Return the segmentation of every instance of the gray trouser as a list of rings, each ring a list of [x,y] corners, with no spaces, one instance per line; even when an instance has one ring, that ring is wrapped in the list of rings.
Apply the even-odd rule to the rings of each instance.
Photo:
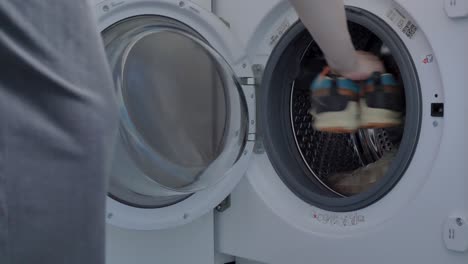
[[[0,0],[0,264],[87,264],[104,263],[104,226],[106,178],[107,168],[117,123],[113,87],[101,40],[91,8],[87,0]]]

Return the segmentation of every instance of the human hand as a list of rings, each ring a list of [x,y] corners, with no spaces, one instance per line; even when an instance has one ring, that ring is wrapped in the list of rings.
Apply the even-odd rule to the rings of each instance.
[[[358,81],[359,80],[363,80],[367,79],[375,72],[379,72],[383,73],[385,70],[383,63],[378,57],[368,52],[360,51],[356,51],[356,60],[354,69],[344,71],[332,70],[345,78]]]

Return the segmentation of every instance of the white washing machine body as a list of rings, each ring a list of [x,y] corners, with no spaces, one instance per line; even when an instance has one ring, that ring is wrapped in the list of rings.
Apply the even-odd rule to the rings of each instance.
[[[339,210],[321,209],[299,198],[296,192],[286,186],[268,152],[269,146],[260,147],[244,179],[231,195],[231,207],[223,213],[217,213],[215,218],[218,250],[223,253],[264,263],[409,263],[466,263],[468,259],[468,179],[465,174],[468,170],[468,142],[465,138],[468,124],[464,114],[468,108],[466,101],[468,91],[462,87],[468,80],[468,76],[465,72],[468,67],[468,17],[448,17],[455,1],[383,1],[350,0],[345,2],[348,6],[356,8],[358,15],[372,15],[392,29],[407,51],[417,75],[420,89],[420,125],[417,142],[411,160],[398,183],[381,197],[370,204],[354,210]],[[265,85],[277,73],[271,71],[281,54],[277,54],[298,19],[290,5],[283,1],[246,1],[239,2],[219,1],[216,11],[218,15],[227,21],[248,47],[248,52],[258,79],[258,89],[268,89]],[[435,104],[444,104],[443,117],[433,114]],[[463,9],[466,1],[457,1],[459,10]],[[414,26],[411,33],[404,29],[407,24]],[[260,126],[258,132],[260,137],[265,133]]]
[[[468,256],[464,251],[468,237],[465,223],[468,219],[468,181],[464,174],[468,170],[467,155],[468,143],[464,138],[468,125],[462,115],[468,107],[464,99],[468,92],[461,87],[468,81],[468,76],[463,72],[467,67],[468,19],[448,17],[443,4],[454,7],[453,1],[365,1],[351,0],[346,3],[354,8],[356,16],[371,14],[393,29],[409,55],[408,60],[417,77],[419,114],[417,118],[417,145],[412,151],[411,162],[405,166],[403,176],[384,196],[361,208],[339,212],[323,209],[306,202],[286,185],[272,163],[272,158],[257,143],[257,153],[252,156],[257,133],[256,104],[257,92],[271,77],[276,61],[281,55],[279,51],[287,36],[296,26],[297,16],[286,1],[200,1],[198,5],[190,1],[154,0],[96,0],[96,10],[100,28],[107,42],[107,32],[111,31],[111,41],[119,41],[112,29],[136,18],[139,34],[121,52],[124,58],[133,52],[139,41],[151,36],[168,33],[177,35],[188,41],[184,45],[201,49],[222,68],[225,75],[232,75],[232,83],[225,86],[225,93],[230,94],[230,121],[242,121],[239,113],[244,107],[247,118],[244,144],[238,147],[239,157],[226,171],[216,168],[214,175],[224,175],[211,184],[193,190],[161,188],[161,195],[182,195],[184,199],[176,199],[163,206],[140,206],[114,198],[108,197],[108,263],[224,263],[228,261],[214,258],[217,252],[237,257],[240,264],[243,258],[265,263],[305,263],[313,261],[331,263],[347,261],[369,263],[390,263],[410,261],[420,263],[466,263]],[[141,182],[125,182],[150,194],[152,185],[144,177]],[[120,57],[110,62],[114,73],[125,72],[125,60],[119,61]],[[230,198],[231,204],[226,203],[221,206],[223,212],[213,215],[213,209],[237,186]],[[401,20],[416,27],[410,35],[398,28]],[[444,104],[444,117],[434,116],[433,103]],[[156,25],[140,23],[138,17],[158,17]],[[212,6],[221,20],[209,11]],[[155,56],[151,50],[147,53],[149,59]],[[233,139],[240,128],[231,131]],[[123,162],[119,168],[123,171],[127,164]],[[255,76],[258,89],[253,88]],[[246,176],[242,178],[250,163]]]

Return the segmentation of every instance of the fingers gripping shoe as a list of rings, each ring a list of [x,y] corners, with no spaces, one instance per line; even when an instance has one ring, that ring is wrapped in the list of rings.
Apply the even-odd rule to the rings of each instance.
[[[329,69],[327,68],[313,81],[311,88],[311,100],[312,107],[310,112],[314,119],[313,124],[315,130],[333,133],[351,133],[357,130],[360,126],[359,117],[359,97],[360,87],[352,81],[347,79],[332,75],[329,75]]]

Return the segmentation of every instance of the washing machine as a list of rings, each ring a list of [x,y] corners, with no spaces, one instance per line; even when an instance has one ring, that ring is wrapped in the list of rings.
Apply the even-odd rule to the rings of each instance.
[[[351,135],[324,134],[313,130],[308,89],[309,84],[325,62],[320,50],[299,21],[295,12],[287,2],[276,0],[199,1],[149,0],[95,0],[95,9],[112,72],[120,105],[119,139],[113,156],[107,204],[107,263],[217,263],[341,263],[345,261],[369,263],[466,263],[468,259],[468,187],[466,154],[468,122],[464,119],[467,76],[464,72],[467,67],[468,22],[466,1],[346,0],[350,31],[355,47],[378,54],[404,87],[405,101],[404,125],[392,129],[363,130]]]
[[[393,73],[404,88],[405,99],[404,124],[400,127],[360,131],[351,135],[332,135],[313,130],[308,89],[311,82],[324,66],[324,56],[286,1],[259,1],[220,5],[217,14],[230,23],[232,30],[238,33],[247,47],[257,84],[257,140],[252,163],[245,177],[230,196],[230,208],[216,214],[216,247],[220,252],[258,263],[463,263],[468,262],[468,186],[466,154],[467,142],[465,138],[467,123],[463,113],[467,107],[463,85],[466,81],[468,36],[467,1],[354,1],[346,1],[349,31],[356,48],[374,53],[382,58],[388,72]],[[258,25],[254,28],[246,27],[248,23]]]

